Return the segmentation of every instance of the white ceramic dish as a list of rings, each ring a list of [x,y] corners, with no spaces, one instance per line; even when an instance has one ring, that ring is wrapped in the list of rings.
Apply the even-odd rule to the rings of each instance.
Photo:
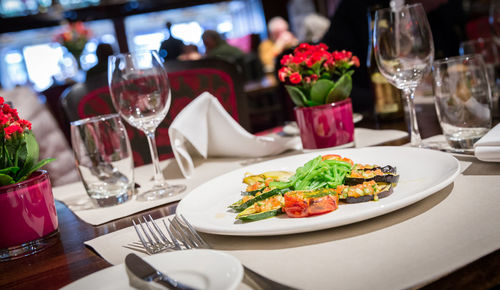
[[[358,163],[396,166],[401,178],[392,195],[375,202],[370,202],[340,205],[337,210],[327,214],[305,218],[297,218],[293,219],[283,215],[259,221],[243,223],[234,219],[237,214],[227,207],[242,197],[240,193],[244,188],[242,181],[244,174],[248,172],[254,174],[275,170],[286,170],[293,171],[321,153],[315,152],[291,156],[264,162],[235,170],[215,178],[197,187],[180,202],[177,208],[177,214],[181,214],[199,230],[204,232],[216,234],[250,236],[291,234],[312,231],[339,226],[360,221],[391,212],[414,203],[438,191],[453,182],[461,170],[458,162],[452,155],[441,152],[431,150],[407,147],[369,147],[357,149],[342,149],[325,151],[321,154],[334,153],[347,157]]]
[[[195,250],[190,250],[162,253],[143,258],[154,267],[162,272],[166,273],[173,278],[197,289],[217,290],[220,289],[235,289],[240,283],[243,277],[243,269],[241,263],[234,257],[225,253],[212,250],[197,249]],[[124,263],[94,273],[76,281],[64,287],[63,289],[91,289],[95,290],[100,289],[136,289],[129,285],[129,280]]]

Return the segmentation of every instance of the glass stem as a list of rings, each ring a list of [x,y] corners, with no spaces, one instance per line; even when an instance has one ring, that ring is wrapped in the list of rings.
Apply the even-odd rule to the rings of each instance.
[[[152,161],[154,168],[154,186],[157,187],[163,186],[165,182],[163,175],[161,171],[156,143],[155,138],[155,133],[153,132],[146,132],[146,134],[150,150]]]
[[[410,142],[411,146],[415,147],[419,147],[421,144],[421,139],[415,110],[414,99],[415,88],[407,88],[403,90],[406,104],[407,104],[408,111],[409,115],[410,135]]]

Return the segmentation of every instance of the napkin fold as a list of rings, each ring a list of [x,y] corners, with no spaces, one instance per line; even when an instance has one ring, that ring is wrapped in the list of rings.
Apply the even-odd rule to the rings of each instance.
[[[208,92],[204,92],[184,108],[177,116],[172,123],[169,129],[169,135],[173,152],[183,175],[188,178],[193,174],[194,166],[192,155],[198,152],[203,158],[212,157],[263,157],[278,154],[290,149],[301,149],[301,144],[300,139],[296,137],[264,136],[256,136],[248,132],[235,121],[227,112],[216,98]]]
[[[500,162],[500,124],[498,124],[493,128],[479,140],[474,144],[474,152],[476,157],[480,160],[490,162]]]

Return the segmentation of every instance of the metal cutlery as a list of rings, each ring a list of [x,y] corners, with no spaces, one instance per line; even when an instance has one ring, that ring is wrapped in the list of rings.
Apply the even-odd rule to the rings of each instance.
[[[129,271],[139,278],[147,282],[155,282],[160,284],[170,289],[177,290],[195,290],[195,289],[179,282],[165,274],[156,269],[134,253],[126,255],[125,264]]]
[[[210,245],[201,237],[190,223],[182,216],[169,219],[171,227],[167,226],[164,219],[163,224],[166,230],[167,234],[163,232],[151,216],[149,215],[149,219],[144,216],[142,222],[140,219],[136,223],[133,219],[133,224],[137,234],[143,246],[149,254],[153,254],[166,251],[171,251],[200,248],[205,249],[211,249]],[[269,279],[248,268],[243,265],[245,277],[251,283],[258,289],[269,289],[286,290],[296,289]]]

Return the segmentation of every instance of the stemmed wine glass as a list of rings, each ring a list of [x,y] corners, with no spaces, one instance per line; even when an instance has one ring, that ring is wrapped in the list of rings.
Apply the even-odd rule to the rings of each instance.
[[[434,56],[434,47],[432,33],[424,10],[422,5],[420,3],[412,5],[377,10],[375,15],[374,38],[374,49],[376,61],[380,71],[388,81],[398,88],[402,90],[404,94],[404,100],[407,104],[409,114],[411,141],[411,146],[421,146],[421,139],[417,122],[414,104],[414,96],[415,90],[424,77],[430,70]]]
[[[144,132],[147,138],[154,167],[154,183],[153,188],[139,195],[137,200],[153,200],[177,194],[185,190],[186,185],[170,185],[166,183],[160,168],[158,154],[155,139],[155,130],[165,117],[169,109],[171,101],[171,96],[170,87],[167,74],[159,57],[156,51],[146,51],[148,52],[126,53],[115,55],[109,57],[108,74],[108,82],[112,101],[115,108],[121,116],[131,125]]]

